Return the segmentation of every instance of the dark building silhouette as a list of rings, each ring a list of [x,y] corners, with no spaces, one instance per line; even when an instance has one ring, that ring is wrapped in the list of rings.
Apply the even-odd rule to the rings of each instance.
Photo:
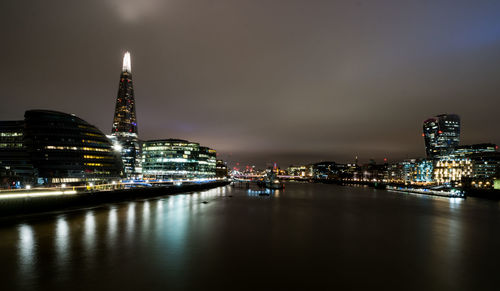
[[[228,175],[228,170],[227,165],[223,162],[225,161],[220,160],[216,160],[216,177],[219,178],[226,178]]]
[[[0,121],[0,185],[4,187],[20,187],[26,185],[32,185],[34,182],[34,169],[24,143],[24,121]]]
[[[132,178],[139,177],[142,171],[141,164],[141,144],[138,138],[138,131],[136,115],[134,92],[131,69],[130,53],[126,52],[124,56],[117,97],[112,129],[112,136],[116,137],[116,141],[120,146],[121,154],[124,167],[124,171],[127,178]]]
[[[44,184],[48,185],[64,183],[83,184],[88,182],[101,183],[120,178],[122,173],[122,164],[119,153],[114,150],[111,142],[100,130],[74,115],[54,111],[42,110],[30,110],[25,112],[25,120],[10,122],[16,128],[16,138],[11,141],[15,144],[0,155],[0,163],[4,164],[11,163],[10,169],[16,169],[23,169],[25,175],[31,175],[34,184]],[[0,130],[3,135],[8,134],[7,126],[8,122],[1,122]],[[34,170],[29,173],[31,166]],[[22,173],[17,170],[16,173]]]
[[[458,145],[460,140],[460,117],[455,114],[442,114],[424,121],[423,128],[423,135],[425,143],[427,157],[434,158],[439,156],[448,155],[452,153]]]

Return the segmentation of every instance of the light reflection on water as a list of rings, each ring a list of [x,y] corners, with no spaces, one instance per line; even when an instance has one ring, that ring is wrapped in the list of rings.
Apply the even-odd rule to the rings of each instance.
[[[23,224],[18,227],[18,241],[17,245],[18,253],[19,260],[18,265],[20,269],[19,271],[22,278],[28,278],[32,276],[35,267],[36,259],[36,247],[35,236],[32,226],[25,224]]]
[[[65,270],[64,265],[67,263],[70,256],[69,252],[70,244],[70,238],[69,227],[65,216],[58,216],[56,224],[55,244],[56,254],[56,260],[60,271]]]
[[[128,206],[127,212],[126,225],[127,225],[126,230],[127,238],[129,239],[133,239],[135,228],[136,223],[135,214],[135,210],[136,204],[135,202],[131,202]]]
[[[7,276],[14,271],[18,286],[45,280],[56,286],[65,282],[75,283],[83,289],[106,285],[107,280],[112,280],[118,289],[131,289],[130,285],[137,281],[146,286],[153,283],[173,289],[183,289],[207,278],[229,278],[241,286],[254,286],[260,279],[248,281],[248,274],[264,268],[277,274],[274,287],[286,287],[286,281],[277,279],[292,277],[311,282],[324,270],[341,274],[337,279],[359,284],[355,273],[367,277],[366,282],[373,282],[389,273],[395,278],[414,279],[413,285],[422,287],[439,286],[447,290],[460,285],[469,286],[473,283],[460,274],[480,271],[486,273],[493,271],[474,264],[475,260],[499,259],[500,251],[491,246],[500,245],[500,236],[495,231],[500,221],[499,208],[496,203],[478,203],[470,199],[410,196],[364,188],[355,188],[326,185],[287,185],[286,191],[266,191],[271,196],[256,199],[264,190],[259,190],[225,187],[197,193],[174,195],[156,199],[115,204],[63,215],[51,216],[18,225],[12,229],[16,239],[11,245],[18,250],[2,264],[17,267],[1,271]],[[9,252],[3,243],[0,252]],[[56,269],[57,276],[46,276]],[[407,264],[408,269],[396,267]]]
[[[94,212],[90,210],[85,214],[84,231],[83,241],[84,240],[85,251],[90,254],[94,251],[96,238],[96,225]]]
[[[116,207],[111,207],[109,210],[108,216],[107,227],[107,244],[108,250],[112,250],[117,236],[118,221],[117,218],[117,211]]]

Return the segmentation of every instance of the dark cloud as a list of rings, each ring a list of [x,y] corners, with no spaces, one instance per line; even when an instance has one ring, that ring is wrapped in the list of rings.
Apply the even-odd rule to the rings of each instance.
[[[114,0],[96,1],[2,1],[0,8],[2,39],[0,54],[1,119],[19,119],[28,108],[48,108],[77,114],[106,132],[110,132],[122,52],[131,50],[140,135],[143,139],[171,137],[186,138],[213,147],[230,160],[261,164],[275,160],[283,164],[322,159],[349,161],[359,154],[361,160],[387,158],[394,159],[424,155],[420,124],[426,117],[441,113],[456,113],[462,116],[463,143],[490,142],[500,143],[499,121],[500,31],[500,1],[294,1]]]

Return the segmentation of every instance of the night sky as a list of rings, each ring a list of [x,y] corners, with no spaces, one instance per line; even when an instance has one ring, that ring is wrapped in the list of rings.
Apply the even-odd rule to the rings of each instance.
[[[25,110],[41,108],[73,113],[110,133],[123,53],[127,50],[131,51],[140,139],[183,138],[215,148],[226,160],[262,166],[275,160],[283,166],[325,160],[348,162],[358,155],[361,161],[425,156],[422,134],[422,120],[440,113],[456,113],[462,117],[462,144],[487,142],[500,143],[500,1],[454,0],[387,1],[199,0],[134,0],[36,1],[2,0],[0,4],[0,82],[0,120],[22,119]]]

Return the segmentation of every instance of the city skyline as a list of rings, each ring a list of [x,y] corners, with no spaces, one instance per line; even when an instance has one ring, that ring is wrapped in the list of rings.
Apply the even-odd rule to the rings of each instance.
[[[197,4],[200,11],[176,1],[166,4],[153,1],[147,2],[156,9],[131,9],[108,6],[111,1],[102,4],[91,2],[84,9],[78,4],[69,4],[52,18],[44,17],[51,8],[34,5],[26,10],[14,3],[2,10],[13,12],[2,17],[4,24],[12,23],[16,17],[27,23],[39,23],[49,40],[34,47],[26,44],[37,40],[38,34],[23,27],[9,27],[2,52],[4,68],[0,74],[4,105],[0,110],[4,119],[19,119],[25,110],[42,108],[74,113],[106,132],[110,132],[110,114],[116,94],[116,75],[124,52],[129,49],[133,56],[138,121],[141,125],[141,139],[169,137],[196,141],[219,150],[223,159],[256,165],[276,161],[284,166],[318,160],[352,161],[357,154],[362,161],[426,156],[420,125],[428,118],[439,114],[454,113],[462,117],[461,144],[490,142],[500,144],[499,119],[496,114],[498,83],[495,77],[500,66],[497,33],[499,22],[494,11],[499,4],[486,2],[477,5],[445,1],[426,10],[425,5],[378,5],[362,2],[356,5],[345,2],[304,6],[300,1],[264,5],[264,12],[252,10],[254,4]],[[96,33],[96,24],[85,25],[85,15],[101,8],[107,13],[94,15],[103,33]],[[91,42],[99,45],[82,49],[80,42]],[[349,23],[347,16],[362,17],[362,21]],[[71,35],[58,36],[59,32],[68,33],[67,26],[74,29]],[[169,12],[166,18],[157,15],[160,11]],[[201,29],[208,25],[214,29],[209,32]],[[384,17],[389,19],[388,23],[377,21]],[[388,24],[400,23],[399,29]]]

